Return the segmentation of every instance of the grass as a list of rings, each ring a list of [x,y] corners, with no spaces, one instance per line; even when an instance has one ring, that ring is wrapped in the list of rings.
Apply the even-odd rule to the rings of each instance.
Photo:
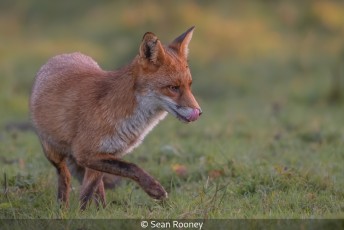
[[[1,80],[0,141],[0,218],[27,219],[35,218],[88,219],[134,218],[143,219],[177,219],[282,218],[344,218],[344,153],[344,113],[343,94],[331,99],[332,76],[336,63],[332,60],[340,60],[340,37],[343,32],[335,29],[342,14],[328,1],[330,13],[340,16],[323,25],[313,18],[324,13],[314,2],[314,15],[306,20],[307,6],[281,3],[275,5],[254,3],[244,6],[232,3],[241,14],[232,11],[228,16],[221,10],[226,1],[211,6],[192,3],[169,5],[171,12],[152,3],[128,7],[125,3],[113,4],[105,1],[93,7],[86,4],[76,15],[61,19],[56,16],[61,9],[57,8],[55,14],[42,13],[40,9],[52,10],[53,6],[39,5],[39,0],[30,4],[14,7],[8,6],[8,13],[2,15],[0,26],[7,34],[1,38],[8,46],[2,45],[0,76]],[[44,157],[36,135],[31,131],[18,130],[9,125],[28,121],[28,97],[35,72],[49,57],[59,53],[80,50],[93,56],[107,69],[119,66],[131,59],[136,52],[141,37],[145,30],[155,30],[166,41],[181,32],[178,28],[198,23],[190,49],[190,64],[194,79],[194,92],[202,107],[204,113],[199,121],[185,125],[170,116],[156,127],[139,148],[124,159],[139,165],[160,181],[169,193],[169,199],[163,203],[152,200],[132,181],[124,180],[118,188],[107,191],[107,208],[98,210],[93,206],[83,212],[78,211],[78,182],[73,180],[70,209],[59,209],[56,200],[56,177],[54,169]],[[299,10],[294,22],[284,21],[270,10],[273,6],[293,16],[293,10]],[[163,22],[158,22],[164,15],[154,14],[158,9],[167,12]],[[174,22],[168,31],[163,24],[170,20]],[[99,12],[106,12],[93,20],[86,15],[99,15]],[[30,19],[24,22],[19,18],[13,18],[13,14]],[[144,9],[152,14],[148,17],[141,16]],[[118,13],[113,16],[108,12],[116,7]],[[71,22],[66,28],[62,27],[67,19]],[[241,50],[243,43],[251,44]],[[193,15],[185,13],[192,8]],[[258,34],[249,37],[252,30]],[[295,23],[287,27],[282,23]],[[307,30],[309,38],[303,38]],[[217,36],[207,36],[208,32]],[[222,28],[233,28],[227,31]]]
[[[219,124],[220,119],[225,119],[221,112],[215,120],[216,113],[211,111],[209,107],[198,124],[184,125],[170,118],[160,124],[146,140],[143,145],[125,159],[138,164],[147,170],[161,182],[169,193],[169,200],[163,204],[151,200],[135,183],[126,180],[115,190],[106,192],[108,205],[105,209],[98,210],[93,206],[81,214],[78,210],[78,183],[74,180],[70,209],[64,210],[58,209],[56,201],[56,178],[54,170],[43,156],[38,141],[33,133],[12,132],[3,134],[1,150],[3,154],[1,188],[2,192],[0,209],[3,218],[160,218],[323,218],[338,218],[343,216],[344,184],[342,167],[343,159],[343,143],[335,129],[326,123],[334,120],[323,121],[319,110],[319,120],[293,126],[293,117],[287,116],[289,120],[275,121],[265,118],[269,116],[267,111],[261,112],[266,116],[256,114],[256,119],[250,119],[250,114],[243,118],[240,110],[230,113],[232,122]],[[321,130],[312,130],[312,122],[320,122],[325,128]],[[5,184],[4,178],[5,174],[7,179]]]

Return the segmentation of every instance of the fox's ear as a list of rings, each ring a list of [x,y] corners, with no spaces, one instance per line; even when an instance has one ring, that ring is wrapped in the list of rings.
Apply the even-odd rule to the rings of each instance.
[[[190,42],[192,37],[193,31],[195,27],[194,26],[190,28],[185,32],[174,40],[169,46],[171,48],[175,50],[181,55],[185,58],[187,58],[188,54],[188,48],[189,42]]]
[[[155,34],[151,33],[152,32],[147,32],[143,37],[142,42],[140,46],[140,52],[139,50],[140,57],[141,59],[146,60],[156,65],[159,65],[163,63],[164,58],[165,54],[164,49],[161,43]]]

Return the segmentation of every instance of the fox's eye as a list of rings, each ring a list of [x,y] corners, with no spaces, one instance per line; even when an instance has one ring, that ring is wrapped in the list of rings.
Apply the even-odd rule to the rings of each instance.
[[[169,89],[174,92],[179,92],[180,86],[177,86],[171,85],[167,87],[169,88]]]

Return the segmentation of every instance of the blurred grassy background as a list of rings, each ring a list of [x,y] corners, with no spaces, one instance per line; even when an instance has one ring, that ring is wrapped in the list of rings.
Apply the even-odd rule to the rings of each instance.
[[[342,94],[343,88],[335,89],[338,85],[335,79],[337,74],[343,85],[344,35],[344,4],[337,1],[252,1],[248,2],[234,1],[167,1],[163,3],[156,1],[92,1],[66,1],[48,2],[41,0],[34,1],[1,1],[0,10],[0,76],[1,124],[14,118],[27,118],[27,100],[34,75],[42,64],[51,56],[67,52],[80,51],[93,57],[106,69],[114,69],[128,62],[136,55],[142,35],[147,31],[155,32],[166,44],[192,25],[196,25],[195,35],[190,46],[190,60],[195,82],[195,92],[204,100],[215,102],[223,107],[229,106],[228,100],[239,100],[243,97],[252,97],[252,104],[258,98],[271,101],[306,100],[306,102],[319,103],[335,90],[335,94]]]
[[[93,57],[105,69],[115,69],[129,62],[137,53],[143,34],[148,31],[154,32],[165,45],[192,25],[196,26],[190,48],[189,59],[194,81],[193,90],[205,113],[198,122],[185,126],[170,118],[158,126],[142,147],[137,150],[138,154],[151,151],[155,163],[159,153],[193,153],[179,160],[167,158],[168,168],[155,167],[146,163],[153,175],[161,174],[167,185],[169,181],[171,170],[177,173],[186,165],[193,180],[198,182],[199,164],[206,164],[205,174],[200,173],[201,178],[228,176],[237,180],[239,194],[250,194],[255,192],[259,183],[264,183],[258,179],[261,167],[271,169],[278,175],[290,174],[303,181],[303,174],[315,175],[314,184],[319,179],[320,186],[306,192],[306,197],[324,190],[337,192],[333,199],[324,209],[306,210],[303,216],[315,215],[320,216],[331,213],[337,216],[344,211],[343,194],[339,188],[344,185],[343,171],[344,119],[344,3],[339,1],[192,1],[118,1],[102,0],[46,1],[42,0],[20,1],[1,0],[0,5],[0,127],[5,128],[16,122],[28,120],[28,99],[35,74],[47,59],[57,54],[79,51]],[[17,168],[32,175],[40,174],[28,166],[20,166],[21,158],[35,166],[51,168],[43,159],[38,142],[33,134],[18,135],[0,131],[0,144],[2,171],[16,175]],[[245,183],[236,177],[238,171],[243,174],[258,167],[256,177],[248,175]],[[232,216],[247,217],[262,216],[262,209],[258,209],[249,214],[230,212]],[[8,164],[9,159],[15,159],[18,164]],[[220,213],[214,213],[214,217],[225,217]],[[238,168],[232,173],[233,164]],[[329,181],[331,189],[325,184]],[[283,212],[278,216],[286,216]]]

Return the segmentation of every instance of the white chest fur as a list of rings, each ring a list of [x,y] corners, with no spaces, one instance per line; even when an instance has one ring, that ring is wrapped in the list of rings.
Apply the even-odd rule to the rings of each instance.
[[[114,154],[119,157],[130,152],[140,144],[143,140],[146,135],[167,115],[167,112],[159,109],[157,104],[155,104],[159,102],[153,97],[146,97],[142,98],[138,98],[138,105],[133,114],[119,121],[114,124],[114,133],[105,137],[106,138],[101,139],[99,146],[99,151],[105,153],[110,153]]]

